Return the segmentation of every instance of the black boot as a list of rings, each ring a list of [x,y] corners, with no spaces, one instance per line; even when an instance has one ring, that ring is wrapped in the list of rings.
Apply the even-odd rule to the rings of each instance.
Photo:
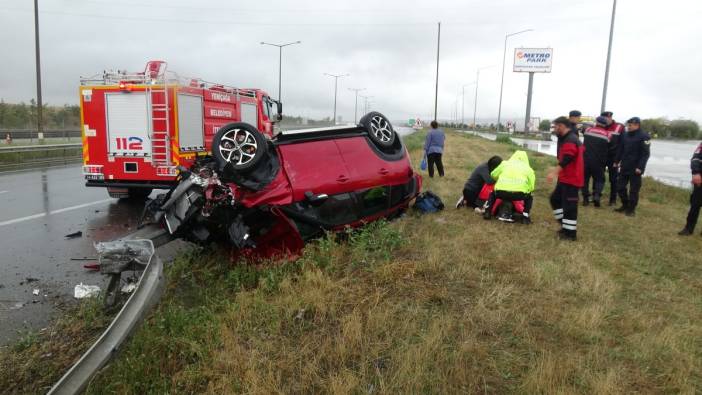
[[[615,212],[624,213],[628,211],[628,205],[626,203],[622,202],[622,206],[616,209],[614,209]]]
[[[573,241],[577,241],[576,231],[562,229],[557,232],[558,237],[560,240]]]
[[[609,201],[609,206],[615,206],[616,204],[616,198],[612,198],[612,196]]]
[[[678,231],[678,235],[683,236],[688,236],[693,234],[693,230],[692,232],[689,228],[685,227],[679,233]]]
[[[593,201],[594,207],[598,208],[601,207],[600,200],[595,200]]]
[[[589,206],[590,200],[589,202],[589,198],[585,198],[582,203],[583,206]]]

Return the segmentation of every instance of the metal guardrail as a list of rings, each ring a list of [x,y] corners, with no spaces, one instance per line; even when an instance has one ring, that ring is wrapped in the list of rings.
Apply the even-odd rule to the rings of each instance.
[[[122,345],[136,329],[149,312],[159,301],[165,286],[165,278],[163,272],[163,263],[156,253],[155,248],[167,243],[172,240],[167,230],[153,225],[144,228],[127,236],[120,240],[139,242],[148,241],[151,245],[151,257],[138,282],[137,287],[109,326],[97,340],[48,392],[49,395],[70,395],[82,393],[92,378],[119,350]]]
[[[14,140],[23,139],[37,139],[38,131],[35,129],[0,129],[0,137],[3,141],[8,133],[9,133]],[[44,130],[43,132],[44,138],[81,138],[81,133],[80,129],[64,129],[58,130]]]
[[[72,144],[33,145],[25,146],[20,146],[0,147],[0,172],[6,171],[58,165],[74,163],[81,161],[82,157],[82,144],[78,143]]]

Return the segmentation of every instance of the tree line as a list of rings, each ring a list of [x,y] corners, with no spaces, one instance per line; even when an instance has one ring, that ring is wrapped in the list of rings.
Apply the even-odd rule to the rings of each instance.
[[[643,119],[641,122],[641,128],[655,138],[690,139],[695,139],[702,138],[702,133],[699,125],[696,121],[687,119],[668,120],[666,117]],[[543,131],[548,131],[551,124],[550,120],[544,119],[539,125],[539,129]]]
[[[36,102],[33,98],[29,104],[22,102],[18,104],[7,103],[0,99],[0,128],[5,129],[34,129],[37,125],[37,106]],[[45,103],[42,107],[43,113],[44,129],[80,129],[80,109],[78,105],[52,106]]]

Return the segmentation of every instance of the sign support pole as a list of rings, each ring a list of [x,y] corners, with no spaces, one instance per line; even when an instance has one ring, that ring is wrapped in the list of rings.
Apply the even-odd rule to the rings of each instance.
[[[533,84],[534,72],[529,72],[529,76],[528,89],[526,109],[525,127],[524,129],[525,133],[529,133],[529,125],[531,117],[531,107],[533,88]]]

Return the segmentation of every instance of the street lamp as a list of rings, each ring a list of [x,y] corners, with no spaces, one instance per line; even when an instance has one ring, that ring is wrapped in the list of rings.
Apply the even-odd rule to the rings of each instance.
[[[333,74],[325,73],[323,74],[334,78],[335,82],[334,103],[333,125],[336,125],[336,120],[337,100],[337,87],[338,79],[344,77],[350,76],[350,74],[335,75]]]
[[[367,96],[359,95],[360,97],[364,99],[364,114],[368,112],[368,103],[369,103],[368,99],[375,97],[373,96]]]
[[[264,42],[259,43],[262,45],[267,45],[277,47],[279,48],[279,78],[278,97],[278,101],[281,102],[281,88],[282,66],[282,48],[284,47],[301,43],[301,41],[295,41],[297,42],[292,42],[285,44],[276,44]]]
[[[604,82],[602,98],[601,107],[601,112],[605,112],[609,75],[611,54],[613,37],[613,33],[615,21],[616,8],[617,0],[613,0],[613,5],[611,21],[609,38],[608,49]]]
[[[465,96],[465,87],[470,86],[474,84],[476,84],[476,82],[472,82],[474,83],[467,84],[462,86],[462,94],[461,113],[461,128],[463,124],[465,124],[464,112]]]
[[[355,100],[354,119],[354,123],[358,122],[357,121],[357,112],[358,96],[358,92],[363,91],[367,88],[347,88],[351,91],[354,91],[355,93]]]
[[[482,67],[477,69],[476,75],[475,88],[474,110],[473,117],[473,128],[475,129],[477,124],[476,123],[477,104],[478,100],[478,91],[479,81],[480,71],[486,69],[493,67],[495,66],[493,65],[489,66]]]
[[[504,49],[503,58],[502,73],[500,91],[500,98],[498,110],[498,115],[497,126],[499,132],[501,128],[501,110],[503,90],[504,78],[504,73],[506,57],[507,44],[507,40],[509,37],[528,32],[533,31],[533,29],[527,29],[525,30],[505,35]]]

